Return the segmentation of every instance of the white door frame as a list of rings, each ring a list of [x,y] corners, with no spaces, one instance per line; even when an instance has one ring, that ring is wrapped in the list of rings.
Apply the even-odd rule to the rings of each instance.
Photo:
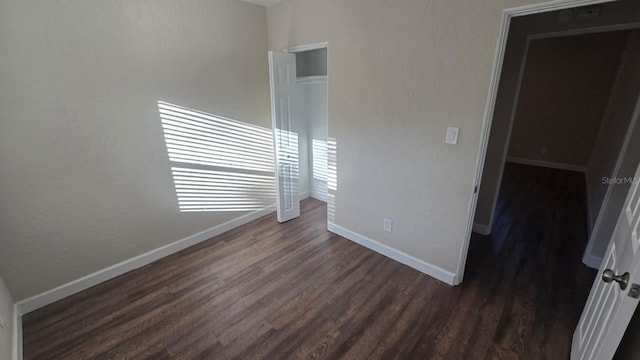
[[[481,136],[476,163],[476,169],[473,184],[476,189],[479,189],[481,179],[489,140],[489,136],[498,90],[511,19],[515,17],[523,16],[571,8],[610,2],[617,0],[556,0],[548,2],[506,9],[503,10],[500,28],[487,99],[485,109]],[[458,270],[454,282],[455,285],[462,283],[465,269],[469,245],[472,232],[477,202],[478,192],[476,191],[471,197],[469,202],[467,216],[467,221],[463,245],[460,251]]]
[[[321,43],[316,43],[297,46],[291,47],[287,49],[283,50],[286,52],[290,52],[295,53],[326,48],[328,48],[328,42],[319,42]]]
[[[296,54],[302,52],[321,49],[328,49],[329,43],[327,42],[321,42],[317,43],[305,44],[287,48],[282,51]],[[327,51],[327,75],[323,77],[324,76],[311,77],[307,77],[305,82],[308,83],[318,82],[327,84],[327,128],[329,124],[329,100],[328,96],[329,82],[329,75],[328,50]],[[308,197],[312,196],[311,195],[311,190],[310,188]],[[302,82],[298,82],[299,84]],[[327,222],[328,225],[328,219]]]

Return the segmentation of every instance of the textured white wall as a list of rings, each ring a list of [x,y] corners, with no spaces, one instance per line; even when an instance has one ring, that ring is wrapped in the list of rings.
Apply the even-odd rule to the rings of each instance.
[[[238,212],[212,213],[179,213],[156,102],[162,100],[270,128],[266,22],[266,13],[263,7],[232,0],[200,0],[180,1],[158,0],[57,0],[51,1],[7,0],[0,3],[0,141],[0,270],[15,300],[26,298],[239,216]]]
[[[327,138],[327,82],[322,83],[311,83],[303,85],[303,90],[306,101],[306,110],[309,138],[309,161],[310,167],[309,184],[312,197],[323,201],[327,201],[327,183],[326,178],[327,174],[326,161],[327,151],[321,151],[326,148]],[[314,151],[314,141],[319,141],[323,143],[324,147],[316,147]]]
[[[11,359],[13,346],[13,328],[14,304],[11,296],[3,281],[2,277],[0,277],[0,359],[6,360]]]
[[[310,191],[310,175],[311,163],[309,159],[309,146],[310,142],[308,125],[307,120],[307,106],[306,99],[304,95],[304,85],[300,84],[297,84],[299,93],[296,101],[297,103],[295,109],[299,112],[296,117],[296,121],[293,122],[292,127],[294,131],[298,136],[299,176],[299,193],[301,194],[308,195]]]
[[[467,213],[473,189],[473,181],[489,81],[496,48],[502,9],[537,2],[530,0],[459,1],[439,0],[412,0],[402,1],[368,0],[339,1],[290,0],[268,7],[269,45],[271,49],[328,41],[329,96],[328,136],[337,140],[337,187],[335,203],[335,223],[449,271],[456,272],[465,235]],[[459,143],[454,146],[443,144],[447,126],[461,127]],[[384,233],[382,227],[383,218],[394,219],[393,233]]]

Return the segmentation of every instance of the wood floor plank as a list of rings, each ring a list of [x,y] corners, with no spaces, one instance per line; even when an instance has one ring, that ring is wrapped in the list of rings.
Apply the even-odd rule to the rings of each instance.
[[[279,225],[273,214],[264,217],[36,311],[23,316],[24,359],[40,359],[568,359],[573,332],[596,272],[580,264],[586,238],[586,214],[583,177],[580,173],[507,164],[491,236],[473,235],[463,285],[454,288],[327,231],[325,203],[311,199],[302,202],[302,217]]]

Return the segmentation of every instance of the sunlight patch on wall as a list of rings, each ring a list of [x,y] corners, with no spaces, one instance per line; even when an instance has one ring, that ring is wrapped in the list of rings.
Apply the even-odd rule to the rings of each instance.
[[[173,167],[172,172],[181,211],[205,211],[251,210],[258,209],[272,203],[275,197],[275,192],[273,176],[268,176],[185,168]]]
[[[336,194],[329,192],[327,198],[327,217],[328,223],[335,223],[335,195]]]
[[[260,171],[273,171],[273,143],[271,130],[253,125],[247,124],[163,102],[158,102],[159,110],[170,160],[177,162]]]
[[[328,157],[328,150],[327,143],[328,142],[316,139],[313,139],[312,144],[312,152],[313,166],[312,173],[314,178],[320,180],[327,181]]]
[[[328,223],[335,223],[335,194],[337,190],[337,139],[329,137],[327,141],[327,186],[328,190],[327,201],[327,207]]]
[[[323,201],[327,201],[328,157],[328,150],[327,141],[316,139],[312,139],[312,167],[311,190],[311,195]]]
[[[248,211],[260,209],[275,203],[275,183],[273,173],[273,142],[271,130],[172,104],[159,101],[158,106],[169,159],[175,166],[171,168],[180,212],[225,211]]]
[[[328,189],[336,191],[337,189],[337,143],[336,139],[332,138],[328,138],[327,143],[327,153],[328,157],[327,162],[327,175]]]

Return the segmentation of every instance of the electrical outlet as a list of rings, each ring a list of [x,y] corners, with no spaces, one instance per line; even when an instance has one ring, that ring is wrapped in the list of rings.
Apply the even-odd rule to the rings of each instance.
[[[392,220],[390,219],[386,219],[385,217],[383,224],[383,231],[391,233],[392,231]]]

